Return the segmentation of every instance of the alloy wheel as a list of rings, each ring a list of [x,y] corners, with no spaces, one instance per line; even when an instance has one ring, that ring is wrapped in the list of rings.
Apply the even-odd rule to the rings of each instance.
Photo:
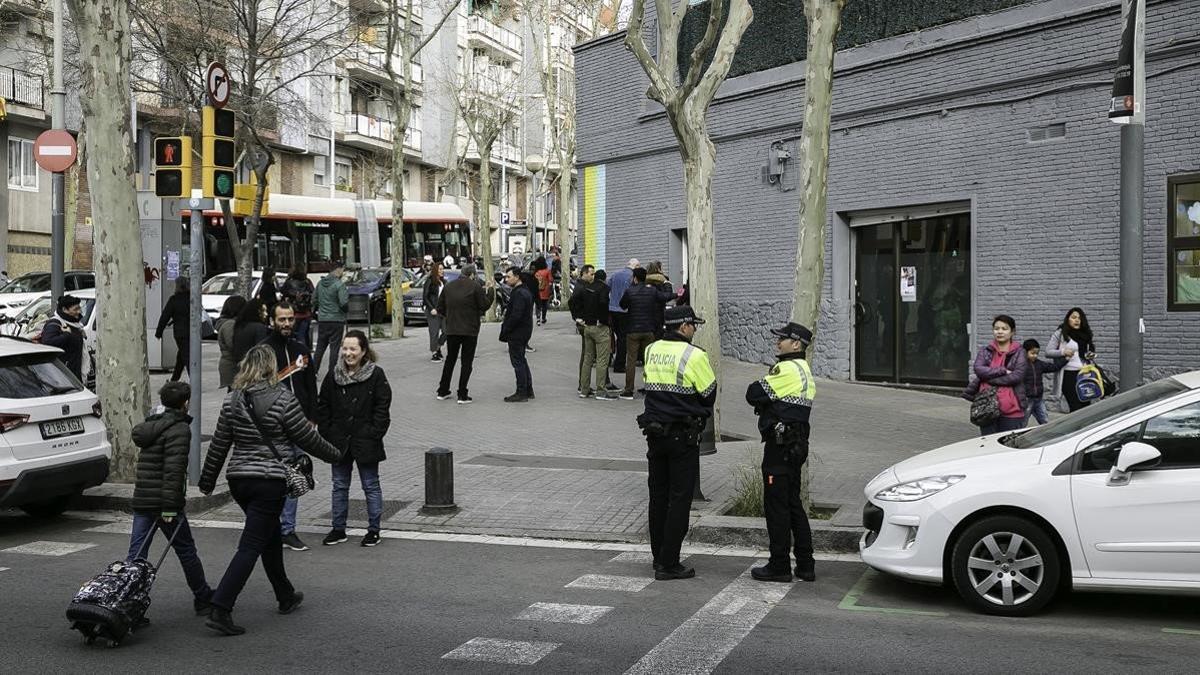
[[[1042,586],[1045,573],[1045,565],[1041,551],[1028,538],[1013,532],[993,532],[984,536],[973,545],[967,561],[967,571],[970,583],[979,597],[993,604],[1011,607],[1021,605],[1034,596]]]

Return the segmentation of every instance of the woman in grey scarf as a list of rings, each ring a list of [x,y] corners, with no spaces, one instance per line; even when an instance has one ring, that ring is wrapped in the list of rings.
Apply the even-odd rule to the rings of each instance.
[[[386,458],[383,441],[390,424],[391,388],[363,330],[352,330],[347,332],[342,342],[338,362],[327,373],[319,393],[317,421],[321,435],[336,447],[346,452],[346,460],[332,466],[332,529],[323,541],[323,545],[334,545],[347,541],[346,530],[352,469],[357,466],[368,509],[368,531],[361,543],[362,547],[378,545],[383,500],[379,477],[379,462]]]

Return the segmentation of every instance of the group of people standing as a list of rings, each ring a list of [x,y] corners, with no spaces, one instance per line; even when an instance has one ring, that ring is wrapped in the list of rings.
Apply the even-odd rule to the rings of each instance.
[[[1025,427],[1031,417],[1044,425],[1048,420],[1046,409],[1044,375],[1055,374],[1051,394],[1066,404],[1067,412],[1073,412],[1090,404],[1079,399],[1076,384],[1080,371],[1095,360],[1096,350],[1092,331],[1084,310],[1073,306],[1049,339],[1044,352],[1036,339],[1022,341],[1015,337],[1017,322],[1009,315],[997,315],[992,322],[993,340],[980,349],[974,360],[970,381],[963,397],[973,401],[990,387],[995,390],[998,413],[994,420],[980,426],[982,435],[1017,430]]]
[[[241,590],[260,557],[283,614],[296,610],[304,597],[287,578],[281,549],[308,550],[295,531],[298,500],[289,494],[286,465],[311,463],[308,454],[331,464],[332,528],[322,543],[332,546],[346,541],[350,481],[356,467],[367,503],[368,529],[360,544],[369,548],[379,543],[383,503],[378,464],[387,457],[383,440],[390,425],[391,387],[364,332],[345,327],[346,296],[339,264],[314,288],[293,274],[269,309],[261,293],[250,300],[235,295],[226,302],[218,332],[221,384],[228,389],[198,484],[204,494],[212,493],[223,467],[232,497],[247,516],[237,550],[216,590],[207,586],[183,510],[184,480],[190,434],[187,425],[188,387],[172,380],[159,392],[163,411],[150,417],[133,436],[142,450],[139,460],[135,521],[129,556],[137,557],[158,528],[170,535],[183,527],[173,541],[196,599],[196,613],[208,616],[207,626],[225,635],[239,635],[245,630],[234,623],[231,614]],[[307,318],[296,307],[315,295],[310,310],[317,313],[319,333],[325,337],[314,356],[306,335],[297,330]],[[336,355],[318,389],[317,376],[326,342]]]

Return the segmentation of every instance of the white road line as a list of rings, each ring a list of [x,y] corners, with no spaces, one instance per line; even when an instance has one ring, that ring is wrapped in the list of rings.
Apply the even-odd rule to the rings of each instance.
[[[0,567],[0,572],[7,571],[11,568],[4,567]]]
[[[721,662],[787,594],[794,584],[769,583],[753,581],[748,570],[732,582],[627,671],[627,675],[640,673],[660,675],[671,673],[706,674],[712,672]]]
[[[541,621],[556,623],[587,624],[593,624],[614,608],[610,606],[601,606],[547,603],[538,602],[533,604],[514,618],[518,620]]]
[[[84,531],[89,532],[120,534],[128,534],[132,531],[130,523],[112,522],[85,529]]]
[[[94,543],[77,543],[42,541],[38,541],[11,548],[0,550],[0,552],[47,556],[61,556],[70,554],[95,547]]]
[[[653,560],[653,556],[650,552],[632,551],[627,551],[612,558],[609,562],[618,563],[652,564]],[[684,555],[680,555],[680,562],[684,561],[690,556]]]
[[[607,575],[587,574],[565,585],[566,588],[606,590],[637,593],[653,582],[653,578]]]
[[[533,665],[557,648],[560,643],[518,641],[504,639],[474,638],[441,657],[445,659],[449,659],[515,665]]]

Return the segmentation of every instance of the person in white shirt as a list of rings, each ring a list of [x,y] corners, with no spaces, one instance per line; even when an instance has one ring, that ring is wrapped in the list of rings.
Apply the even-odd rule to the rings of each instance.
[[[1062,357],[1068,359],[1067,364],[1055,377],[1054,392],[1067,404],[1068,412],[1073,412],[1089,404],[1079,400],[1076,390],[1076,380],[1079,372],[1087,362],[1095,359],[1095,349],[1092,332],[1085,313],[1080,307],[1073,307],[1068,312],[1062,323],[1051,337],[1044,354],[1051,359]]]

